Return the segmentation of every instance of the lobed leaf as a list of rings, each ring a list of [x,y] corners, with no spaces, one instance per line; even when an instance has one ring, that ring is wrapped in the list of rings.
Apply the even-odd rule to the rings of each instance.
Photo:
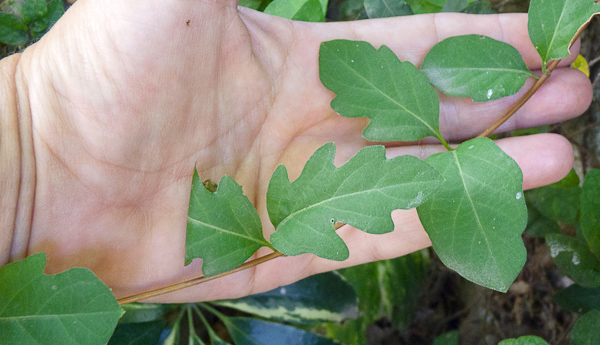
[[[506,43],[481,35],[467,35],[447,38],[433,46],[425,57],[420,70],[426,74],[430,82],[443,92],[449,95],[457,97],[469,97],[478,102],[483,102],[497,99],[514,94],[520,90],[529,76],[534,76],[526,65],[517,49]]]
[[[581,196],[581,208],[580,223],[583,235],[587,242],[591,253],[600,254],[600,169],[595,169],[588,172],[584,179]]]
[[[270,239],[273,246],[285,255],[297,255],[305,253],[311,253],[324,258],[335,260],[345,260],[349,253],[344,241],[335,233],[334,224],[338,222],[349,224],[368,233],[380,234],[393,231],[394,227],[391,217],[391,212],[396,209],[408,209],[416,207],[429,198],[441,183],[441,176],[426,163],[413,156],[402,156],[390,159],[385,159],[385,148],[381,146],[372,146],[364,148],[340,168],[334,166],[335,147],[334,143],[328,143],[317,150],[306,164],[299,178],[290,183],[285,167],[281,164],[273,174],[267,192],[267,206],[270,219],[276,228]]]
[[[319,55],[320,76],[323,86],[337,94],[330,106],[339,114],[346,117],[368,117],[371,121],[363,132],[363,137],[369,140],[386,141],[402,140],[407,141],[418,140],[428,136],[441,137],[439,130],[439,100],[436,92],[427,79],[411,62],[401,62],[398,58],[388,47],[384,46],[377,50],[367,42],[340,40],[322,42]]]
[[[492,289],[505,292],[521,270],[526,260],[526,251],[521,238],[521,234],[525,228],[527,220],[527,212],[522,190],[522,174],[517,164],[488,138],[476,138],[463,143],[454,151],[446,152],[430,156],[426,161],[439,171],[445,179],[438,192],[427,202],[417,208],[420,219],[432,242],[435,250],[442,262],[468,280]]]
[[[600,262],[589,250],[585,242],[578,238],[567,236],[560,234],[548,234],[546,237],[546,243],[549,247],[551,256],[561,271],[575,282],[584,287],[592,288],[600,286]]]
[[[408,5],[404,0],[364,0],[364,7],[369,18],[383,18],[401,16],[409,15],[413,14],[411,9]]]
[[[219,183],[217,190],[213,193],[207,190],[195,170],[193,178],[187,224],[186,241],[186,265],[196,258],[203,258],[202,272],[206,276],[212,276],[232,269],[242,264],[262,246],[269,246],[268,242],[263,238],[261,221],[255,208],[244,194],[240,186],[230,176],[224,176]]]
[[[280,287],[270,291],[233,300],[225,300],[216,302],[216,304],[240,310],[263,318],[300,323],[331,322],[340,322],[344,320],[357,317],[357,298],[353,288],[338,274],[333,272],[328,272],[306,278],[290,285]]]
[[[100,281],[88,268],[73,268],[61,273],[53,275],[43,274],[46,258],[44,253],[39,253],[20,261],[14,262],[0,268],[0,331],[0,344],[106,344],[111,336],[123,312],[109,288]]]
[[[600,12],[600,5],[593,0],[531,0],[529,9],[528,24],[528,30],[531,41],[535,47],[542,59],[544,68],[550,60],[562,59],[570,55],[570,46],[574,37],[577,32],[584,24],[590,20],[593,15]]]

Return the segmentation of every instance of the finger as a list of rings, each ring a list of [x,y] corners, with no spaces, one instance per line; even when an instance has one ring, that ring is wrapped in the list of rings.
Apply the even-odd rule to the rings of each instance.
[[[473,34],[484,35],[509,44],[517,48],[530,68],[537,69],[541,67],[541,59],[529,38],[527,28],[527,14],[476,15],[453,13],[438,14],[420,15],[359,21],[353,22],[327,23],[327,29],[321,26],[311,26],[314,35],[318,36],[323,41],[334,39],[346,39],[368,41],[376,47],[383,45],[390,47],[403,61],[409,61],[419,67],[426,53],[437,43],[448,37]],[[572,56],[576,56],[578,51],[578,44],[572,50]],[[567,59],[560,65],[569,65],[571,60]]]
[[[582,73],[575,69],[566,67],[555,70],[543,86],[507,121],[495,132],[504,132],[519,128],[525,128],[561,122],[577,116],[584,112],[589,106],[592,100],[593,96],[590,80]],[[475,102],[468,98],[457,98],[444,95],[440,95],[440,128],[444,137],[448,140],[456,140],[476,136],[489,127],[513,105],[531,86],[535,82],[529,79],[525,86],[517,94],[489,102]]]

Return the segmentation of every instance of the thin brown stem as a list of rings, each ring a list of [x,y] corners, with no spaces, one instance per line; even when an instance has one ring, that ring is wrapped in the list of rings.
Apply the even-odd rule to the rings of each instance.
[[[490,127],[480,134],[478,137],[487,137],[504,123],[518,111],[533,95],[545,82],[549,77],[554,68],[558,65],[561,60],[553,60],[548,66],[545,72],[527,92],[513,104],[509,110]],[[569,46],[569,50],[573,43],[578,39],[589,23],[589,19],[585,24],[580,27],[574,36]]]
[[[503,124],[519,110],[533,95],[545,82],[548,78],[553,69],[557,66],[560,60],[554,60],[548,65],[547,72],[543,74],[529,90],[514,103],[508,111],[491,126],[479,135],[478,137],[486,137],[488,136]]]
[[[178,283],[165,287],[118,299],[119,305],[122,305],[139,301],[158,296],[176,291],[216,279],[251,268],[263,263],[284,255],[280,252],[276,251],[272,253],[247,262],[239,266],[232,270],[210,277],[201,276],[190,280]]]

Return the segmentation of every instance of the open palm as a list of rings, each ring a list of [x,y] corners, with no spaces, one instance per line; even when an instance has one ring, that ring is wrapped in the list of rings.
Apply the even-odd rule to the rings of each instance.
[[[234,178],[257,208],[264,222],[266,239],[273,230],[266,215],[265,194],[270,175],[278,164],[285,164],[293,180],[316,148],[331,140],[337,144],[336,162],[341,164],[369,143],[360,136],[368,120],[342,118],[328,106],[334,95],[321,85],[318,75],[318,50],[321,41],[342,38],[368,41],[377,46],[385,43],[403,59],[418,65],[431,46],[445,37],[471,33],[484,34],[517,46],[531,68],[540,65],[526,35],[526,17],[522,15],[490,16],[434,15],[345,23],[299,23],[236,7],[235,0],[153,0],[109,1],[79,0],[41,41],[26,50],[20,57],[19,72],[25,82],[32,121],[37,176],[32,227],[26,253],[47,252],[49,273],[77,266],[90,267],[119,297],[200,275],[201,259],[184,268],[185,231],[191,176],[195,165],[201,178],[218,181],[226,173]],[[384,235],[367,235],[348,226],[338,230],[350,248],[351,258],[343,262],[331,262],[309,255],[281,258],[247,271],[162,297],[163,301],[191,301],[233,297],[267,290],[319,272],[369,261],[399,256],[430,245],[414,211],[394,211],[395,232]],[[562,69],[503,129],[531,126],[560,121],[583,112],[591,100],[589,82],[576,71]],[[543,185],[561,178],[570,168],[573,156],[568,142],[555,135],[541,135],[498,142],[518,162],[525,173],[525,188]],[[478,134],[495,120],[515,97],[484,104],[442,97],[440,125],[446,139],[457,140]],[[388,142],[388,155],[413,154],[422,158],[440,149],[423,141],[418,147]]]

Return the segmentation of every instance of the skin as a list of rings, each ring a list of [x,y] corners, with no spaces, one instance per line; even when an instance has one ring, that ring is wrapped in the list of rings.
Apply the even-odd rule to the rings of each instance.
[[[531,69],[540,68],[540,61],[527,36],[525,15],[470,16],[461,14],[428,15],[344,23],[298,23],[237,7],[234,0],[103,0],[79,0],[41,41],[1,63],[2,72],[15,78],[1,89],[4,99],[16,100],[16,111],[26,135],[18,137],[24,148],[31,142],[31,155],[25,150],[13,160],[21,162],[22,170],[19,198],[16,226],[0,234],[11,239],[11,247],[2,252],[0,265],[43,251],[48,255],[47,274],[78,266],[89,267],[121,297],[201,275],[201,259],[184,268],[185,230],[191,178],[195,165],[201,178],[217,181],[225,174],[232,176],[259,210],[267,240],[273,230],[266,213],[265,196],[269,177],[278,164],[285,164],[293,181],[314,150],[332,140],[337,146],[336,164],[342,164],[364,146],[372,144],[360,136],[368,120],[340,117],[328,105],[335,95],[321,85],[318,75],[318,50],[321,41],[341,38],[368,41],[376,47],[386,43],[401,59],[420,65],[426,52],[437,42],[449,36],[474,33],[487,35],[516,46]],[[328,261],[309,255],[280,258],[241,273],[163,296],[153,301],[183,302],[237,297],[272,289],[320,272],[400,256],[431,245],[414,210],[392,212],[396,231],[383,235],[369,235],[347,226],[338,231],[350,249],[350,258],[343,262]],[[581,114],[588,106],[592,98],[589,80],[575,69],[557,68],[549,82],[510,120],[501,127],[501,131],[558,122]],[[518,162],[524,172],[524,189],[556,182],[571,169],[573,154],[569,142],[557,135],[545,134],[501,140],[497,143]],[[453,143],[477,135],[495,121],[517,96],[482,104],[441,96],[441,133]],[[388,157],[410,154],[423,158],[442,149],[426,139],[412,146],[401,143],[386,143]],[[3,172],[4,181],[15,176]],[[263,248],[257,256],[270,252]]]

